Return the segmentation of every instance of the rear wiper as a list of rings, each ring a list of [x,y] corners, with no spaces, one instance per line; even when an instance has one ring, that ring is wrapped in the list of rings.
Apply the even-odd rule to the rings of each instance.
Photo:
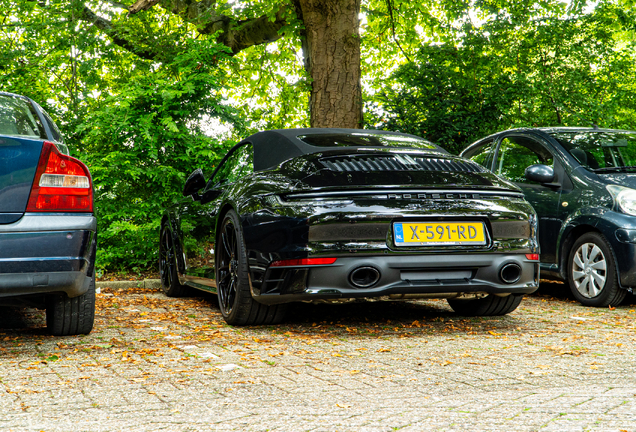
[[[591,170],[596,173],[602,173],[623,172],[636,172],[636,166],[624,166],[622,167],[608,167],[595,169]]]

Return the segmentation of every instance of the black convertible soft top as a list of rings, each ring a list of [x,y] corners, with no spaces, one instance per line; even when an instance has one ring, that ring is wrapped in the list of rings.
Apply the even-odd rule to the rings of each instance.
[[[350,149],[380,147],[412,148],[428,150],[437,153],[448,153],[440,147],[418,136],[397,132],[376,130],[329,128],[308,128],[304,129],[284,129],[264,131],[250,136],[240,142],[238,146],[247,143],[252,143],[254,150],[254,171],[260,171],[274,167],[287,160],[301,155],[325,151]]]

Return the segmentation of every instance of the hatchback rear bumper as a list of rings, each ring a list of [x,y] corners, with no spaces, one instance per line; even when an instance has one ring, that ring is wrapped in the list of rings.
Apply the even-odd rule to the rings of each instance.
[[[59,292],[65,293],[70,297],[76,297],[86,292],[93,274],[96,249],[96,218],[91,214],[41,214],[27,213],[16,223],[0,225],[0,297],[10,297],[26,295]]]

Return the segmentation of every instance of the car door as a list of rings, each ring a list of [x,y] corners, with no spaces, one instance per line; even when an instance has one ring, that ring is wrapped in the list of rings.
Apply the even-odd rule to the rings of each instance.
[[[489,139],[476,146],[472,146],[468,149],[466,151],[462,152],[462,156],[467,158],[490,170],[492,170],[493,161],[497,146],[497,139]]]
[[[542,139],[534,136],[522,134],[513,135],[504,135],[499,138],[496,152],[493,159],[492,171],[498,175],[514,183],[523,190],[525,197],[535,209],[539,218],[539,239],[541,250],[541,263],[556,263],[557,241],[562,223],[561,196],[564,188],[569,182],[562,165],[551,146]],[[554,169],[555,177],[551,183],[540,183],[528,180],[525,175],[526,168],[536,164],[544,164]]]
[[[188,281],[210,286],[209,282],[205,283],[200,280],[202,278],[210,280],[215,279],[215,261],[216,223],[221,205],[226,202],[231,202],[237,198],[235,187],[237,181],[253,172],[253,148],[249,142],[233,149],[224,159],[213,174],[202,194],[200,202],[194,202],[189,205],[188,213],[191,217],[191,230],[186,236],[184,232],[187,265],[186,273]],[[209,192],[219,190],[224,191],[219,196],[211,200],[206,198]]]

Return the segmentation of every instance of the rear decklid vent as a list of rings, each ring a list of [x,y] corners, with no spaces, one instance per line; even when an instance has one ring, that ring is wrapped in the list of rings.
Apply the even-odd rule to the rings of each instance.
[[[332,171],[341,172],[403,171],[431,171],[481,173],[486,170],[478,165],[469,161],[457,160],[438,157],[420,156],[416,156],[401,154],[394,154],[386,156],[354,156],[322,158],[320,161],[324,167]]]

